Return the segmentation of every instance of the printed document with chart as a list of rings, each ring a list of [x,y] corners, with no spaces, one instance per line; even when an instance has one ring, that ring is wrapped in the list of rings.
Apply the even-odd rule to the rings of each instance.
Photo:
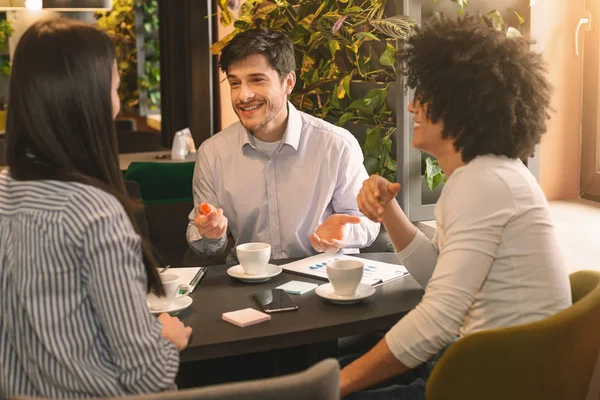
[[[281,266],[285,271],[298,274],[325,280],[328,280],[327,276],[326,265],[331,261],[344,259],[360,261],[364,263],[364,271],[362,281],[360,282],[375,286],[406,276],[409,274],[406,268],[402,265],[380,262],[341,254],[323,253],[317,255],[305,258],[301,260],[286,264]]]

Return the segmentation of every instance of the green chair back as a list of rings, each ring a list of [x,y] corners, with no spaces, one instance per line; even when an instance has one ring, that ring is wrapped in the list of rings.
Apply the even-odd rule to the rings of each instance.
[[[186,230],[189,222],[188,216],[193,208],[192,185],[195,162],[132,162],[125,173],[126,182],[134,181],[139,187],[139,193],[144,204],[144,217],[147,222],[149,239],[159,259],[166,265],[183,265],[189,247],[186,238]]]
[[[428,381],[426,394],[428,400],[456,399],[467,400],[585,400],[600,348],[600,272],[580,271],[570,275],[573,303],[571,307],[543,320],[525,325],[479,332],[466,336],[450,346],[434,369]]]
[[[140,193],[143,200],[144,204],[150,204],[180,202],[188,202],[193,201],[192,192],[192,182],[195,162],[175,162],[171,163],[161,162],[132,162],[125,173],[125,179],[134,181],[140,186]]]

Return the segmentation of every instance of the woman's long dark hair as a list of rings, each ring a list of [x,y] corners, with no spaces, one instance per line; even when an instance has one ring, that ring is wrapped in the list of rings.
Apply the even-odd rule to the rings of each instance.
[[[137,204],[127,197],[118,159],[117,143],[114,131],[111,95],[113,67],[115,60],[115,49],[112,39],[105,33],[93,26],[65,19],[52,19],[38,22],[28,29],[21,38],[15,51],[10,82],[6,140],[7,162],[11,176],[18,180],[38,180],[47,179],[78,182],[97,187],[113,195],[121,202],[137,232],[139,231],[134,215]],[[164,295],[164,289],[157,272],[158,265],[146,241],[142,240],[143,257],[148,279],[148,290]]]

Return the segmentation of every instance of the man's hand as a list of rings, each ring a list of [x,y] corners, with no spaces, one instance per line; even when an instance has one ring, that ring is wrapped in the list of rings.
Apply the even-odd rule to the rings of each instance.
[[[226,233],[228,225],[228,219],[223,215],[223,211],[220,207],[218,209],[213,206],[206,203],[203,203],[198,206],[198,213],[194,221],[194,225],[202,237],[210,239],[218,239],[223,237]]]
[[[344,228],[346,224],[356,224],[361,222],[360,218],[356,216],[352,216],[345,214],[333,214],[326,219],[309,238],[311,244],[316,251],[321,252],[336,252],[345,246],[345,241]]]
[[[400,191],[401,187],[399,183],[391,183],[384,178],[378,175],[371,175],[369,179],[365,180],[361,189],[357,197],[357,201],[359,209],[362,213],[374,222],[383,222],[383,215],[384,207],[392,201]]]
[[[162,336],[174,344],[179,352],[183,350],[187,347],[192,330],[191,326],[186,327],[177,317],[173,317],[166,313],[162,313],[157,319],[163,324]]]

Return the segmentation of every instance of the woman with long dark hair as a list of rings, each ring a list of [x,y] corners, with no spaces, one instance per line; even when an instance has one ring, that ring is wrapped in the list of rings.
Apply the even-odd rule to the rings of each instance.
[[[175,389],[174,379],[179,365],[178,351],[186,347],[191,331],[176,318],[163,314],[157,319],[152,316],[146,304],[146,292],[164,293],[153,256],[138,234],[133,218],[135,205],[127,199],[119,166],[113,120],[119,111],[119,80],[113,43],[108,35],[91,26],[67,20],[59,19],[37,22],[22,36],[15,51],[10,86],[6,136],[8,169],[0,174],[0,399],[21,395],[52,397],[101,397]]]

